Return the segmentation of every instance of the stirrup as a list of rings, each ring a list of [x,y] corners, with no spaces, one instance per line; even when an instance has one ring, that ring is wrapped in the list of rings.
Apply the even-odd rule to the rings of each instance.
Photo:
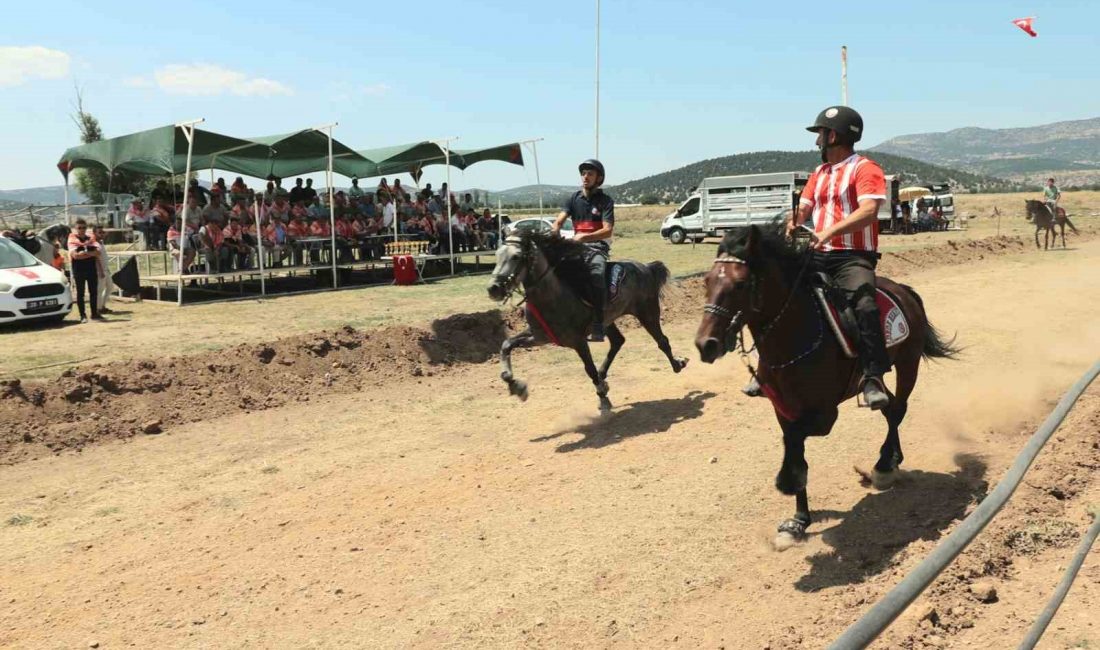
[[[749,397],[758,397],[763,394],[762,387],[758,380],[755,376],[751,376],[749,381],[741,390],[742,393]]]
[[[881,377],[877,376],[864,376],[859,385],[859,389],[863,399],[861,406],[865,406],[875,410],[880,410],[886,408],[890,402],[890,396]]]

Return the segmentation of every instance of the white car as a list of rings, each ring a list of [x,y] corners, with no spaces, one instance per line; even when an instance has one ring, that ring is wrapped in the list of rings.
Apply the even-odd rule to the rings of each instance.
[[[506,226],[506,234],[510,234],[517,230],[532,230],[550,232],[556,217],[530,217],[517,220],[511,223]],[[571,219],[566,219],[560,232],[563,238],[573,239],[575,233]]]
[[[12,240],[0,236],[0,325],[18,321],[39,319],[62,320],[71,311],[72,300],[69,282],[61,271],[43,263]]]

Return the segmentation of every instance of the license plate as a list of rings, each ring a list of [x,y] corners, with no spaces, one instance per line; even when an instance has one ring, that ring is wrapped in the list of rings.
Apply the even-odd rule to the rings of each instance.
[[[45,307],[50,306],[57,306],[59,301],[55,298],[56,299],[33,300],[27,302],[26,309],[33,309]]]

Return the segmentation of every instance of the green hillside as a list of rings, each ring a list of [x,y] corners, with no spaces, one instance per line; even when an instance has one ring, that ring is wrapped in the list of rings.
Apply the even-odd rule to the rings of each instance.
[[[668,203],[682,201],[700,180],[706,177],[790,171],[812,171],[820,162],[820,153],[815,150],[799,152],[771,151],[746,153],[705,160],[676,169],[608,188],[608,192],[620,203]],[[1024,188],[1010,181],[950,169],[904,157],[875,152],[870,156],[882,165],[887,174],[901,174],[904,185],[919,182],[947,182],[956,187],[957,191],[976,192],[1001,192]]]

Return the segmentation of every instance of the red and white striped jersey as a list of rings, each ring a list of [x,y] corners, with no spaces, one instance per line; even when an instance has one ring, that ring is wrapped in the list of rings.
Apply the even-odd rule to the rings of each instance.
[[[886,188],[883,170],[876,162],[858,154],[853,155],[836,164],[822,164],[811,175],[801,195],[800,204],[811,206],[815,232],[819,233],[841,221],[857,209],[860,202],[869,199],[886,200]],[[859,231],[834,237],[824,244],[823,251],[842,250],[876,251],[878,243],[878,218]]]

